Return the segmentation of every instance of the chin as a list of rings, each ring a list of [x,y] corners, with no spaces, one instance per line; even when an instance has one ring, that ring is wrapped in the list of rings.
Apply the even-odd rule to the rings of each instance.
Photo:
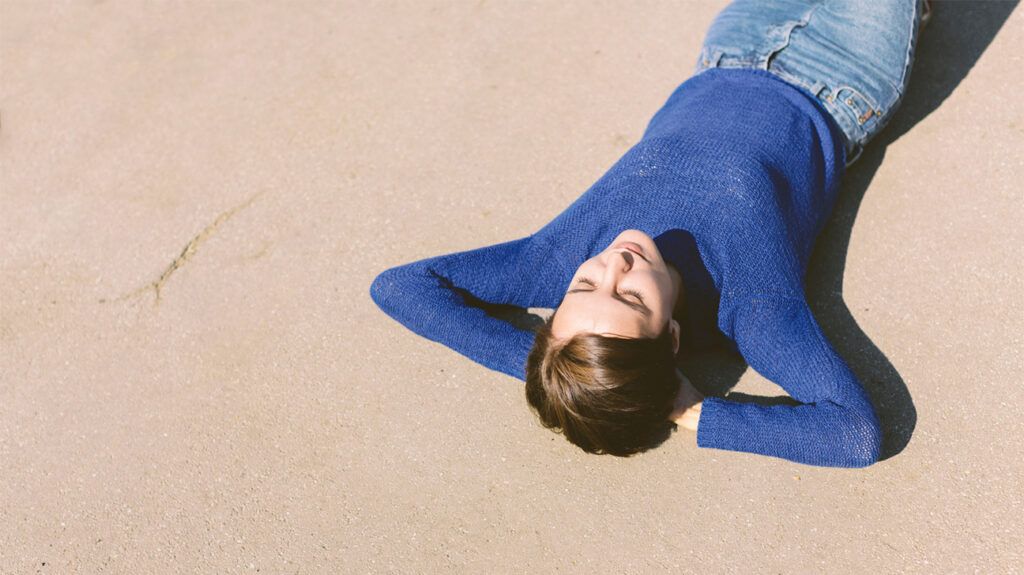
[[[637,229],[626,229],[619,233],[618,239],[630,239],[627,236],[643,238],[650,241],[654,241],[650,236],[641,230]]]

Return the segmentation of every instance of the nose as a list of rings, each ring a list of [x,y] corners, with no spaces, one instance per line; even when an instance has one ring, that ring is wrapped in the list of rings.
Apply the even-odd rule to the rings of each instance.
[[[632,268],[635,256],[627,250],[614,251],[610,254],[608,262],[605,268],[604,284],[609,285],[613,285],[618,278]]]

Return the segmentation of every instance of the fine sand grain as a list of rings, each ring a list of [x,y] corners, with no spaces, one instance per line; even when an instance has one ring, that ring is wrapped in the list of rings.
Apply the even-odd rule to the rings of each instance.
[[[1024,384],[1023,176],[1024,172],[1024,16],[1014,2],[937,2],[902,111],[846,178],[839,206],[819,243],[808,279],[810,299],[826,333],[868,388],[885,425],[885,460],[863,470],[817,468],[741,453],[696,448],[694,434],[681,431],[659,449],[628,459],[587,455],[540,426],[527,409],[521,384],[411,333],[382,313],[369,298],[368,285],[382,269],[421,258],[497,243],[534,232],[576,199],[639,138],[648,120],[691,70],[705,29],[725,2],[445,1],[355,2],[1,1],[0,21],[0,574],[57,573],[1015,573],[1024,565]],[[687,360],[693,380],[754,395],[778,391],[730,356]]]

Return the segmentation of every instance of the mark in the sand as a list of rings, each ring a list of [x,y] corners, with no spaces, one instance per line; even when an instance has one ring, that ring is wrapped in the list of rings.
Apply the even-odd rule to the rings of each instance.
[[[260,249],[255,252],[248,254],[241,255],[241,259],[246,261],[259,259],[268,253],[269,248],[273,242],[269,241],[265,241]]]
[[[242,210],[250,206],[259,196],[266,192],[261,190],[242,203],[222,213],[212,222],[187,242],[181,253],[166,267],[157,279],[132,291],[111,300],[105,298],[99,299],[100,304],[110,301],[120,301],[140,295],[152,289],[155,293],[154,306],[159,304],[161,297],[161,290],[172,274],[187,263],[197,251],[200,245],[216,232],[217,228],[229,219]]]

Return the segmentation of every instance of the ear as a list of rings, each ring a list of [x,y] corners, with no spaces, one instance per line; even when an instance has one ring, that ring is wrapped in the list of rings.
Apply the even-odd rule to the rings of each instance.
[[[672,333],[673,341],[673,350],[674,354],[678,354],[678,352],[680,341],[680,337],[681,329],[680,325],[676,319],[672,318],[669,323],[669,327]]]

